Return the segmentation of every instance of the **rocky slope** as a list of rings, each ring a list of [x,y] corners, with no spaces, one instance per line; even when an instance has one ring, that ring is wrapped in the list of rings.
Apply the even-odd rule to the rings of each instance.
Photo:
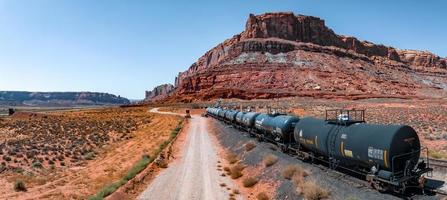
[[[328,98],[338,97],[342,98],[399,97],[409,98],[414,97],[447,97],[447,58],[442,58],[427,51],[402,50],[365,41],[361,41],[353,37],[338,35],[325,25],[324,20],[316,17],[297,15],[290,13],[267,13],[262,15],[250,15],[244,31],[223,42],[207,52],[186,71],[179,74],[175,82],[175,90],[169,99],[177,101],[184,101],[205,100],[215,98],[240,98],[244,99],[281,97],[290,96],[308,96]]]
[[[175,88],[174,87],[172,84],[165,84],[157,86],[151,91],[146,91],[145,98],[144,102],[145,101],[154,101],[166,98],[167,97],[173,92]]]
[[[119,104],[130,104],[129,100],[125,98],[111,94],[106,93],[84,92],[33,92],[11,91],[0,91],[0,105],[21,106],[73,106],[96,105]]]

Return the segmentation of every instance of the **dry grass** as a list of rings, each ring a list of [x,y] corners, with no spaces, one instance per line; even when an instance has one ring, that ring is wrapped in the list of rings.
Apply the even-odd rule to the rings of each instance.
[[[40,113],[22,112],[18,113],[12,117],[5,123],[0,126],[1,137],[0,138],[10,145],[3,146],[4,152],[12,152],[6,157],[0,156],[0,163],[4,163],[4,166],[9,169],[20,167],[26,170],[41,171],[52,166],[56,168],[70,167],[78,164],[86,160],[93,160],[102,147],[109,144],[126,141],[133,138],[135,135],[131,133],[143,127],[151,122],[153,116],[142,109],[131,109],[110,108],[106,109],[98,109],[74,111],[60,111],[48,113]],[[20,139],[16,141],[16,135],[21,135]]]
[[[269,154],[265,156],[263,160],[264,165],[267,167],[269,167],[275,164],[278,160],[278,159],[275,155],[271,154]]]
[[[243,180],[242,182],[244,187],[252,187],[258,183],[258,179],[253,177],[248,177],[244,179]]]
[[[241,163],[237,164],[231,167],[229,172],[232,179],[236,179],[242,176],[243,176],[242,171],[245,167],[245,166],[241,165],[243,164],[239,164]]]
[[[233,164],[239,161],[239,159],[237,155],[233,153],[228,153],[226,157],[227,161],[231,164]]]
[[[233,194],[240,194],[240,191],[238,189],[234,189],[232,190]]]
[[[21,158],[17,164],[12,162],[2,165],[2,155],[0,155],[0,172],[3,166],[9,169],[17,168],[25,171],[25,174],[13,173],[11,178],[0,176],[0,182],[7,181],[10,186],[5,193],[0,194],[0,200],[13,195],[14,180],[21,179],[28,190],[27,196],[50,196],[54,199],[63,199],[68,196],[72,199],[88,199],[89,195],[95,194],[104,187],[111,192],[123,183],[122,179],[130,173],[131,167],[141,159],[141,153],[151,155],[150,158],[155,158],[159,148],[171,135],[182,118],[177,116],[153,114],[148,112],[146,107],[139,108],[114,108],[67,111],[54,111],[43,114],[25,114],[12,117],[4,126],[0,127],[0,132],[4,133],[3,128],[13,127],[14,131],[9,132],[14,135],[23,135],[24,139],[13,143],[21,147],[11,146],[15,149],[20,149],[17,153]],[[65,170],[77,165],[81,162],[83,167],[72,170]],[[63,190],[63,194],[51,192]],[[92,173],[98,175],[92,177]],[[9,142],[7,137],[5,143]]]
[[[163,159],[161,159],[156,162],[157,166],[159,166],[161,168],[167,168],[168,167],[168,163],[167,160]]]
[[[14,191],[19,192],[26,192],[27,190],[25,185],[23,181],[18,180],[18,181],[15,182],[14,187]]]
[[[309,181],[304,183],[299,187],[300,189],[301,194],[303,194],[306,199],[311,200],[317,200],[326,199],[330,196],[330,192],[320,186],[315,183],[315,181]]]
[[[248,151],[246,152],[250,151],[256,147],[255,143],[253,142],[249,142],[244,145],[245,149],[245,151]]]
[[[292,177],[292,179],[291,179],[293,183],[297,186],[301,186],[305,181],[304,177],[302,175],[298,174],[294,174]]]
[[[259,200],[269,200],[269,199],[268,195],[264,192],[262,192],[260,193],[255,197]]]
[[[441,151],[429,150],[429,157],[436,159],[443,159],[447,158],[447,154]]]
[[[304,177],[308,176],[308,172],[304,170],[301,166],[297,165],[287,165],[282,171],[282,176],[285,178],[290,180],[296,173],[299,176]]]

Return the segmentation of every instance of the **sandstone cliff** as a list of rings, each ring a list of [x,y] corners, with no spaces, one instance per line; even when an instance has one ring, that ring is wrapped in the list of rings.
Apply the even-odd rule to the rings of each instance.
[[[156,87],[151,91],[146,91],[145,100],[146,101],[154,101],[166,98],[167,97],[173,92],[174,88],[175,87],[171,84],[164,84]]]
[[[33,92],[11,91],[0,91],[0,105],[21,106],[75,106],[98,105],[123,104],[130,104],[129,100],[125,98],[111,94],[106,93],[86,92]]]
[[[316,17],[297,15],[290,13],[268,13],[256,16],[251,14],[247,21],[245,30],[211,49],[190,66],[188,70],[179,74],[175,81],[176,88],[171,99],[186,101],[193,101],[197,99],[228,98],[266,98],[292,96],[308,96],[330,98],[334,97],[353,98],[384,97],[445,97],[447,92],[447,59],[425,51],[403,50],[359,40],[353,37],[337,35],[329,28],[325,26],[324,20]]]

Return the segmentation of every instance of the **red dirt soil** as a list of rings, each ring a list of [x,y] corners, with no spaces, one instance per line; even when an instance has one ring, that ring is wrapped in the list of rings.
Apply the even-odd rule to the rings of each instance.
[[[30,162],[7,162],[5,171],[0,174],[0,199],[84,199],[93,194],[106,185],[116,181],[123,177],[128,170],[145,154],[152,156],[155,151],[162,142],[168,139],[171,132],[177,125],[182,118],[175,116],[170,116],[148,113],[147,108],[140,108],[118,108],[56,113],[34,116],[27,114],[19,114],[1,122],[1,131],[7,130],[9,134],[20,133],[21,137],[14,140],[9,137],[1,138],[2,144],[7,144],[3,154],[10,154],[8,149],[14,148],[18,150],[18,154],[26,154],[27,148],[15,148],[19,146],[30,144],[34,145],[38,153],[33,155],[37,159],[42,158],[42,168],[30,167]],[[51,158],[45,160],[45,144],[62,147],[57,151],[69,152],[73,155],[78,155],[78,160],[68,157],[63,157],[62,161],[57,160],[57,164],[52,166],[48,162]],[[81,155],[75,154],[78,143],[92,146],[91,151],[95,153],[93,160],[87,159]],[[16,180],[22,180],[27,188],[28,192],[17,192],[13,191],[13,185]],[[95,139],[89,140],[94,136],[102,135],[104,139]],[[60,162],[65,162],[65,166],[61,166]],[[13,161],[17,158],[11,155]],[[42,142],[39,138],[46,138]]]

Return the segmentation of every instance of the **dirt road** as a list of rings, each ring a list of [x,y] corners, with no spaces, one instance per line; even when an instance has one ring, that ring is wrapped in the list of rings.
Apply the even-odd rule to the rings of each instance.
[[[180,156],[170,164],[168,168],[159,174],[157,177],[137,199],[161,199],[166,200],[173,199],[184,200],[204,199],[208,200],[215,199],[228,199],[230,190],[227,188],[234,188],[234,185],[229,178],[220,176],[221,172],[217,171],[217,162],[219,158],[213,142],[207,130],[208,119],[197,115],[193,115],[190,122],[187,138]],[[157,109],[152,109],[151,112],[157,112]],[[175,114],[165,112],[162,114]],[[220,186],[225,182],[225,187]]]

